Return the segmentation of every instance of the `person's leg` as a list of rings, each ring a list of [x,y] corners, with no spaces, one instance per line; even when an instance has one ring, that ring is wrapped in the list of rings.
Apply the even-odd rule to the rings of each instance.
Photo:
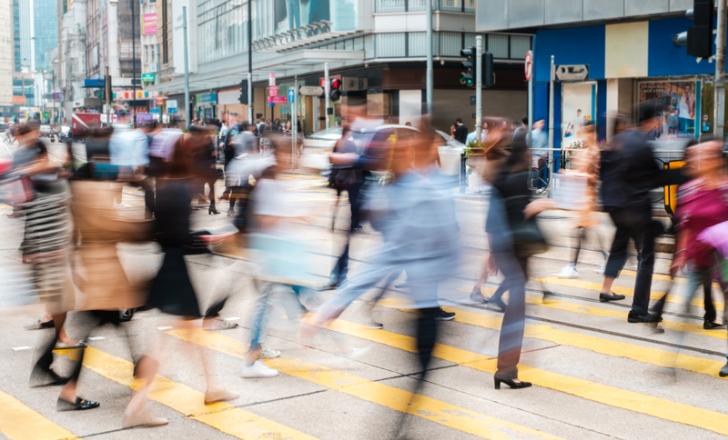
[[[155,199],[155,182],[153,177],[148,177],[141,181],[140,185],[144,191],[144,196],[145,206],[147,211],[146,214],[149,219],[154,214],[156,200]]]
[[[576,246],[575,246],[571,263],[574,267],[577,265],[582,245],[586,237],[586,229],[582,226],[578,226],[576,233]]]
[[[524,264],[516,259],[514,255],[498,254],[495,256],[498,266],[505,278],[506,288],[509,292],[509,301],[505,311],[499,341],[499,349],[496,378],[502,380],[512,380],[518,378],[518,371],[517,366],[520,359],[525,326],[525,295],[526,275],[523,270]]]
[[[655,240],[656,236],[650,224],[638,224],[631,234],[634,238],[635,245],[638,253],[638,269],[635,284],[631,315],[644,315],[648,314],[652,281],[655,259]]]
[[[330,287],[335,288],[344,282],[348,274],[349,253],[351,234],[347,233],[346,243],[342,252],[338,258],[334,266],[330,275]]]
[[[713,301],[712,294],[712,277],[707,278],[703,284],[704,314],[704,327],[709,327],[715,323],[717,316],[717,312]]]
[[[270,298],[275,287],[274,283],[264,283],[259,296],[256,301],[253,318],[251,326],[248,352],[246,356],[246,364],[251,365],[260,358],[260,353],[262,348],[261,341],[270,305]]]
[[[610,216],[616,227],[616,229],[607,261],[605,266],[604,277],[601,290],[599,295],[611,295],[612,286],[627,260],[627,250],[630,237],[628,230],[624,224],[621,216],[619,212],[610,212]],[[613,300],[619,299],[624,299],[624,296],[616,295]]]
[[[216,203],[215,188],[216,178],[211,178],[209,179],[208,179],[207,183],[209,187],[209,210],[212,212],[217,212],[216,207]]]
[[[350,221],[350,231],[354,231],[358,230],[362,227],[361,223],[362,199],[362,184],[356,184],[354,185],[350,185],[347,189],[350,205],[351,218]]]

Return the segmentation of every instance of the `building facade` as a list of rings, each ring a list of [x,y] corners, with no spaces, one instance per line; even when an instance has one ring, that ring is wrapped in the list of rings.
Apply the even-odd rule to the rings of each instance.
[[[186,7],[190,45],[189,62],[193,118],[224,118],[231,113],[246,118],[248,108],[239,102],[241,80],[245,79],[248,68],[248,46],[252,46],[254,93],[253,111],[269,118],[286,118],[291,113],[289,104],[269,104],[268,77],[275,75],[281,96],[293,85],[319,85],[327,62],[331,73],[342,78],[347,89],[360,89],[366,92],[369,111],[395,122],[406,122],[421,114],[424,104],[427,12],[425,0],[317,0],[299,1],[277,0],[251,0],[251,13],[248,17],[248,0],[182,0],[173,2],[172,69],[164,71],[155,90],[181,103],[183,88],[184,35],[182,31],[182,7]],[[458,79],[462,66],[461,49],[473,46],[475,37],[475,0],[436,0],[433,18],[434,80],[434,120],[442,128],[448,127],[457,116],[469,122],[474,120],[473,90],[460,85]],[[529,34],[501,33],[487,36],[487,45],[497,58],[497,88],[485,91],[485,109],[519,120],[526,112],[526,84],[523,78],[523,57],[530,48],[531,38]],[[307,132],[322,129],[325,118],[324,98],[307,96],[300,98],[298,111]],[[252,23],[252,41],[248,39],[248,23]],[[338,102],[333,104],[335,115],[340,111]]]
[[[605,2],[594,0],[549,1],[545,0],[484,0],[478,3],[477,26],[480,31],[513,31],[528,30],[534,34],[534,118],[549,121],[549,82],[551,78],[551,60],[553,56],[556,73],[554,83],[553,118],[554,146],[558,148],[569,145],[579,125],[589,120],[596,123],[600,139],[609,139],[611,114],[619,113],[632,118],[639,104],[648,100],[659,99],[667,105],[659,135],[667,138],[680,137],[698,137],[704,132],[710,131],[713,124],[712,103],[714,64],[711,60],[698,60],[687,55],[686,48],[673,44],[673,37],[693,25],[685,16],[685,10],[693,6],[692,0],[628,0],[617,2]],[[585,76],[561,75],[569,66],[585,70]]]
[[[1,112],[5,117],[7,107],[11,107],[13,103],[13,85],[14,63],[14,55],[13,51],[14,47],[13,30],[13,7],[12,0],[0,0],[0,106],[4,107]]]

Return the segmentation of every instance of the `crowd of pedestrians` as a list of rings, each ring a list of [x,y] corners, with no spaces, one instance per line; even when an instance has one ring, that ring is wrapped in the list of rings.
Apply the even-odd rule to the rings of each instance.
[[[288,316],[300,324],[300,336],[305,345],[363,295],[377,290],[369,309],[391,289],[405,293],[415,314],[412,325],[419,367],[415,392],[424,384],[442,324],[456,315],[443,308],[439,288],[459,272],[461,248],[453,187],[439,169],[438,148],[441,142],[426,116],[408,131],[382,130],[383,122],[366,114],[365,98],[353,92],[344,108],[342,134],[330,156],[329,186],[349,199],[350,219],[328,281],[323,287],[312,276],[312,250],[305,231],[311,210],[284,176],[294,167],[298,146],[291,146],[290,125],[262,120],[241,122],[232,117],[221,125],[196,123],[185,129],[150,122],[136,129],[122,118],[117,125],[76,134],[64,158],[52,158],[33,124],[20,125],[14,132],[17,148],[1,183],[6,198],[14,184],[13,213],[25,223],[19,255],[30,271],[36,295],[47,311],[32,327],[52,329],[39,344],[31,375],[31,386],[61,385],[57,406],[59,411],[90,410],[102,403],[77,394],[88,337],[101,325],[111,324],[126,334],[126,322],[136,313],[155,310],[172,318],[174,328],[193,331],[236,328],[219,317],[235,287],[205,311],[202,296],[193,285],[187,256],[207,252],[208,244],[220,236],[231,236],[235,247],[250,257],[247,271],[257,291],[242,374],[246,378],[274,377],[279,373],[261,360],[281,356],[280,351],[262,346],[274,293],[286,292],[294,305]],[[611,289],[627,261],[630,241],[637,253],[637,273],[628,323],[660,324],[666,298],[649,307],[657,238],[665,233],[677,235],[671,276],[686,275],[685,312],[701,286],[706,298],[705,329],[721,329],[711,297],[714,279],[726,296],[728,281],[723,279],[722,233],[728,230],[728,179],[723,140],[706,139],[685,149],[686,168],[674,171],[658,167],[650,139],[662,112],[657,102],[642,104],[634,124],[620,123],[608,142],[598,140],[595,126],[586,123],[577,134],[583,147],[572,157],[570,173],[584,182],[574,214],[576,245],[561,277],[576,278],[588,231],[599,237],[600,209],[606,212],[616,229],[610,249],[601,248],[605,263],[599,302],[625,300]],[[504,312],[494,386],[521,389],[532,385],[519,379],[518,367],[524,338],[529,261],[549,248],[547,236],[539,225],[538,215],[547,210],[564,209],[555,198],[534,197],[534,148],[543,149],[543,123],[520,127],[503,118],[486,118],[479,135],[458,119],[450,129],[453,137],[468,145],[470,156],[487,189],[486,235],[490,246],[469,299]],[[124,427],[164,425],[167,421],[150,413],[145,402],[161,363],[159,354],[165,338],[142,334],[143,342],[127,336],[139,383],[121,418]],[[155,275],[144,283],[128,278],[119,255],[119,243],[157,243],[161,263]],[[210,357],[197,343],[189,355],[201,362],[206,385],[205,405],[238,398],[216,382]],[[217,198],[228,201],[230,233],[192,230],[194,210],[206,205],[208,215],[217,215]],[[653,217],[652,189],[667,185],[680,185],[677,209],[669,225]],[[365,228],[380,238],[365,265],[349,274],[351,246]],[[144,192],[144,213],[135,217],[123,216],[125,193],[132,190]],[[63,376],[54,366],[60,351],[74,351],[72,373]],[[494,295],[485,295],[485,282],[496,275],[502,279]],[[216,194],[216,183],[224,181],[224,193]],[[371,328],[384,326],[370,316]],[[728,363],[719,374],[728,376]]]

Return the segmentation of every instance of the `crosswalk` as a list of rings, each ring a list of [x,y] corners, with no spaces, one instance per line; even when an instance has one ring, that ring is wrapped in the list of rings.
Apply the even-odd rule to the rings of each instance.
[[[521,417],[519,412],[495,416],[492,409],[502,402],[468,396],[464,404],[461,390],[452,389],[450,394],[434,396],[428,387],[413,392],[408,386],[413,381],[397,382],[388,377],[374,377],[366,372],[369,367],[366,353],[355,359],[319,348],[304,349],[300,347],[266,363],[291,379],[328,392],[334,401],[343,396],[385,411],[409,415],[419,423],[430,423],[458,438],[522,438],[545,439],[570,438],[564,418],[557,423],[548,424],[538,420],[538,415]],[[665,426],[676,426],[698,436],[710,434],[728,436],[728,411],[714,405],[704,405],[689,396],[679,394],[669,395],[627,385],[608,376],[590,376],[549,365],[522,363],[520,376],[559,401],[584,402],[657,420]],[[670,347],[558,324],[528,321],[525,339],[550,347],[561,347],[611,360],[651,374],[654,368],[679,370],[689,380],[699,379],[711,382],[718,393],[728,391],[728,382],[716,376],[724,359],[692,351],[684,351],[677,356]],[[259,411],[256,406],[238,405],[234,402],[204,405],[202,393],[183,379],[159,376],[150,400],[180,415],[180,420],[201,425],[223,436],[250,439],[310,439],[328,436],[298,424],[294,418]],[[19,391],[0,390],[0,433],[10,439],[60,439],[81,437],[62,418],[36,407],[32,398]],[[397,326],[374,329],[346,317],[333,323],[325,333],[335,335],[350,347],[365,344],[405,353],[414,353],[415,342],[411,334]],[[495,352],[445,338],[437,345],[434,356],[447,365],[474,374],[480,389],[487,387],[496,369]],[[88,350],[84,365],[101,378],[131,390],[135,388],[131,363],[99,342]],[[545,302],[531,294],[527,302],[544,313],[556,312],[573,315],[575,319],[593,317],[624,321],[626,310],[558,295]],[[196,344],[239,363],[247,349],[239,334],[181,330],[170,330],[164,336],[184,344]],[[500,328],[501,314],[460,304],[447,308],[456,313],[455,322],[443,324],[454,332],[471,335],[485,332],[493,337]],[[700,340],[725,340],[725,332],[706,331],[690,320],[669,319],[663,324],[666,329],[691,335]],[[410,314],[402,300],[391,298],[379,303],[388,315],[405,321]],[[591,282],[548,278],[547,282],[554,290],[576,288],[590,290]],[[327,355],[326,359],[344,357],[345,367],[308,354],[317,350]],[[300,409],[312,419],[319,417],[314,407]],[[362,418],[364,424],[373,422]]]

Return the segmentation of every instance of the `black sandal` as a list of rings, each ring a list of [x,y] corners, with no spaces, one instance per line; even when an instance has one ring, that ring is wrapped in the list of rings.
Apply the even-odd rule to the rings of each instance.
[[[23,327],[27,330],[37,330],[54,328],[55,326],[54,321],[52,320],[45,321],[37,320],[37,321],[31,324],[25,326]]]
[[[94,409],[100,406],[99,402],[87,400],[77,396],[75,402],[69,402],[61,398],[58,399],[57,404],[57,411],[80,411]]]

